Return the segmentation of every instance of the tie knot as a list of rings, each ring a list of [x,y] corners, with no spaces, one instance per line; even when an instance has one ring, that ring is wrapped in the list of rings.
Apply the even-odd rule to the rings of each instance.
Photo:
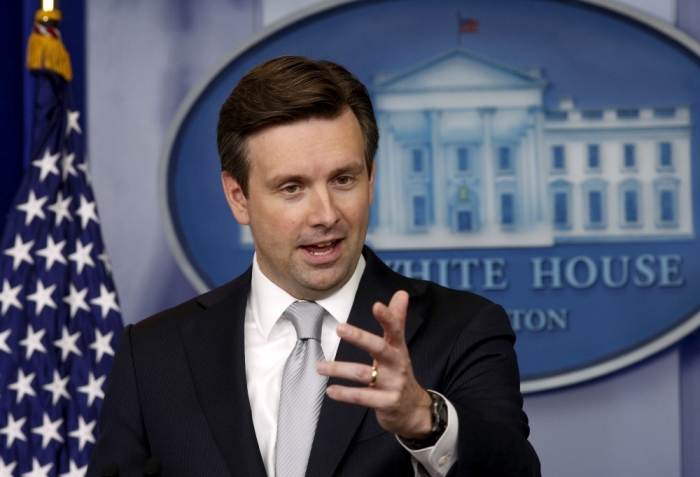
[[[297,301],[288,307],[282,315],[290,320],[295,328],[298,339],[314,339],[320,342],[324,311],[323,307],[314,302],[302,301]]]

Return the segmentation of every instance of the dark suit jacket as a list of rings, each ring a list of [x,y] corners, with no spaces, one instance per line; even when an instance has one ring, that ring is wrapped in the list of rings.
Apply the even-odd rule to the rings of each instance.
[[[100,437],[92,456],[87,476],[98,476],[107,461],[117,461],[123,476],[139,476],[148,457],[160,458],[164,476],[226,476],[265,477],[265,473],[254,430],[246,384],[244,356],[244,317],[251,280],[251,269],[230,283],[125,329],[112,368],[100,418]],[[527,439],[529,428],[522,408],[517,361],[513,348],[515,338],[504,310],[484,298],[470,293],[446,289],[433,283],[405,278],[386,267],[369,248],[364,248],[367,263],[348,322],[379,335],[384,333],[370,310],[377,300],[387,304],[395,291],[404,289],[410,296],[406,325],[406,337],[416,378],[423,387],[441,392],[454,404],[459,416],[459,460],[449,475],[490,476],[539,476],[539,460]],[[411,458],[391,434],[381,429],[372,411],[365,408],[324,398],[306,476],[412,476]],[[371,363],[371,358],[364,352],[342,341],[335,360]]]

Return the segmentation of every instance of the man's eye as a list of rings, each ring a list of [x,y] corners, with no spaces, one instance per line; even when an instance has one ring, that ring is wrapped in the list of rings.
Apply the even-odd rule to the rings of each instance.
[[[346,185],[350,183],[351,179],[349,176],[342,176],[337,179],[337,183],[340,185]]]
[[[283,192],[291,194],[297,192],[299,188],[299,186],[297,185],[288,185],[283,188]]]

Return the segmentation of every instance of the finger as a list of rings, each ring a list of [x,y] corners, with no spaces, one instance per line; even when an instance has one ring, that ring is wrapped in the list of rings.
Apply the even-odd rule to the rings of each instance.
[[[367,384],[371,381],[372,371],[372,366],[357,363],[345,362],[331,362],[326,361],[318,363],[317,370],[319,374],[330,377],[335,377],[361,383]]]
[[[324,376],[339,378],[368,385],[372,380],[373,366],[350,362],[324,361],[317,364],[317,369],[318,373]],[[381,366],[377,368],[377,376],[375,379],[375,386],[384,389],[398,389],[405,383],[405,379],[396,375],[389,367]]]
[[[388,306],[378,302],[373,307],[373,313],[381,325],[385,332],[385,337],[391,344],[400,344],[404,342],[405,338],[405,322],[409,296],[405,291],[401,290],[394,294]]]
[[[384,338],[391,342],[393,341],[394,335],[398,332],[397,328],[400,328],[400,324],[398,324],[396,319],[392,316],[392,312],[390,308],[382,303],[378,302],[374,304],[372,311],[375,317],[382,327],[384,331]]]
[[[378,410],[385,410],[390,408],[395,405],[398,400],[398,392],[394,391],[388,391],[375,388],[363,387],[350,387],[338,385],[333,385],[326,388],[326,395],[335,400],[360,405]]]
[[[395,361],[396,357],[396,351],[383,338],[349,324],[345,323],[337,325],[337,334],[345,341],[361,349],[371,355],[375,360],[387,363],[391,363]]]

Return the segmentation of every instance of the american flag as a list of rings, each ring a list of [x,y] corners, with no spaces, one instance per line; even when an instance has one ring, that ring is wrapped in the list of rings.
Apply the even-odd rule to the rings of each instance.
[[[458,16],[459,28],[459,33],[474,33],[478,32],[480,27],[480,23],[478,20],[470,18],[464,19]]]
[[[47,70],[34,71],[36,82],[31,160],[6,221],[0,250],[0,477],[84,476],[89,458],[97,438],[97,422],[109,370],[122,328],[121,313],[111,275],[111,268],[101,235],[100,222],[92,189],[83,135],[81,112],[77,109],[70,84],[62,76]]]

